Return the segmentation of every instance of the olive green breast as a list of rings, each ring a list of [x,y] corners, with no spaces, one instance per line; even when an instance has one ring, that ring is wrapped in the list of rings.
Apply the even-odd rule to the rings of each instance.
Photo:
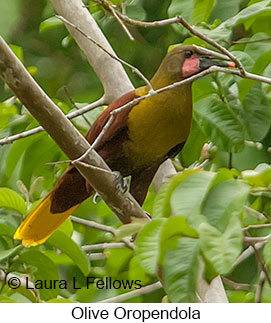
[[[131,162],[135,168],[148,165],[166,155],[172,148],[181,143],[186,141],[190,132],[192,116],[192,103],[191,84],[187,84],[151,97],[142,101],[130,111],[127,124],[129,140],[124,145],[125,156],[131,157]],[[141,96],[147,93],[146,87],[136,89],[136,94]]]

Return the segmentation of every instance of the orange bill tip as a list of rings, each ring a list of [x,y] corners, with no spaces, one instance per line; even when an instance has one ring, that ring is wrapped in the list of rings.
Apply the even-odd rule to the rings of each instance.
[[[229,68],[235,68],[236,66],[237,65],[233,62],[229,62],[228,65]]]

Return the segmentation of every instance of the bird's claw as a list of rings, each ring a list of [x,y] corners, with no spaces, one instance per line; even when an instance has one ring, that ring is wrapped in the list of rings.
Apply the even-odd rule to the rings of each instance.
[[[123,178],[120,172],[118,171],[114,171],[115,177],[114,184],[115,182],[116,190],[119,192],[123,193],[123,194],[127,192],[128,190],[128,185],[127,183]]]

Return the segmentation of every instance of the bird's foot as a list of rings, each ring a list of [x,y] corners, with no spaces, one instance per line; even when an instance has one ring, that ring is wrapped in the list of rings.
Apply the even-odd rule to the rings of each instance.
[[[115,177],[114,181],[116,188],[117,191],[122,193],[123,194],[127,192],[128,190],[128,185],[127,183],[123,178],[120,172],[118,171],[114,171]]]

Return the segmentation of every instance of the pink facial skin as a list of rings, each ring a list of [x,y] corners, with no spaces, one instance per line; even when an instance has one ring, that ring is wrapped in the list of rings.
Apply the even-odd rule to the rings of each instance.
[[[197,73],[199,70],[199,57],[195,54],[189,58],[185,59],[185,60],[183,64],[182,71],[182,76],[184,77],[188,77],[192,75]]]

